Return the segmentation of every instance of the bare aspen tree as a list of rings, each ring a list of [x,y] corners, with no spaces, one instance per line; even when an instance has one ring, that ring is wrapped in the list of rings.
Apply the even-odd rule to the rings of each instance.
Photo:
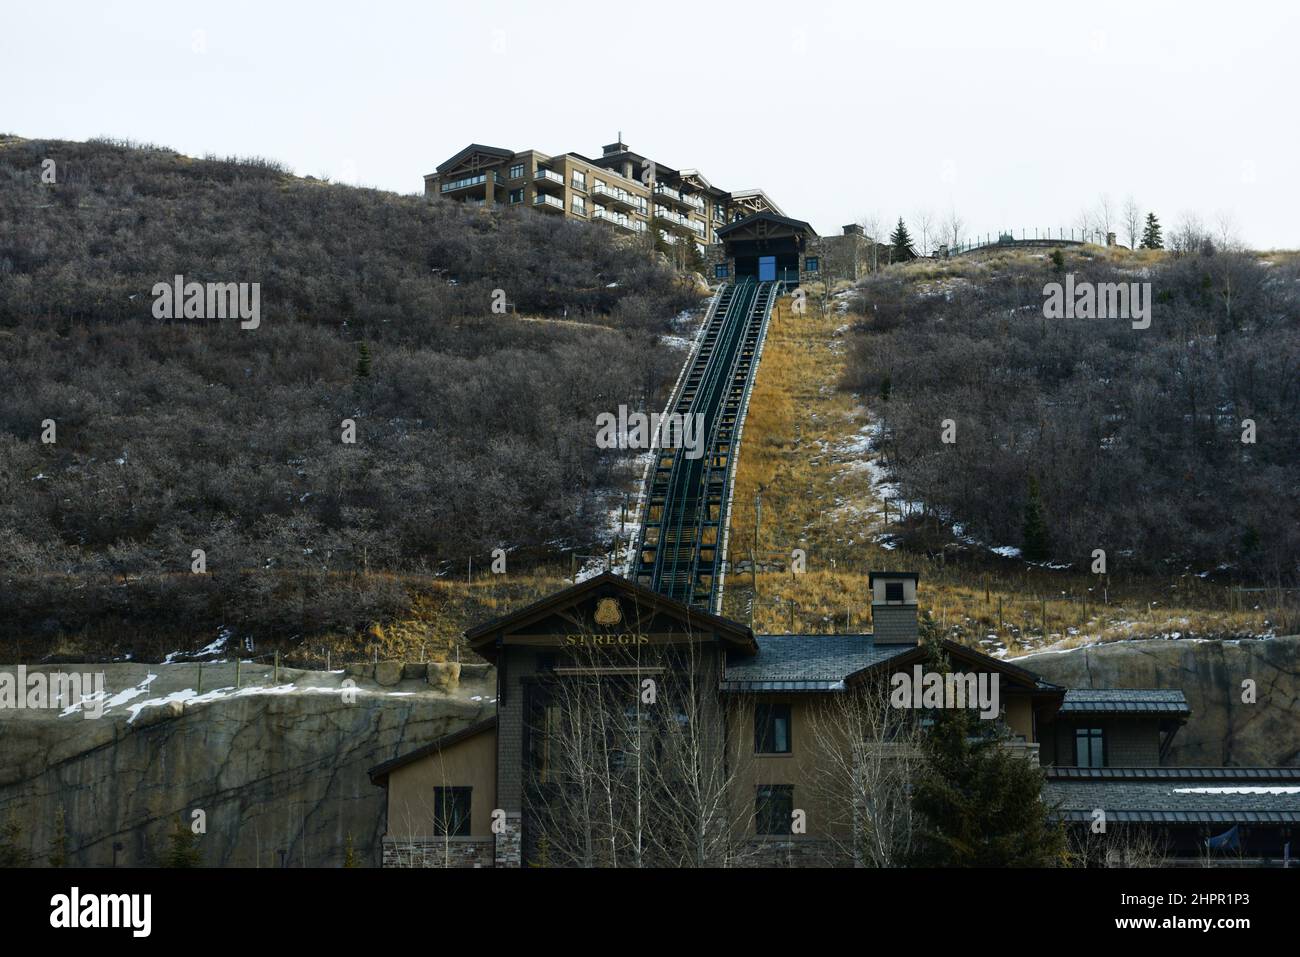
[[[1169,845],[1164,837],[1148,828],[1131,824],[1111,824],[1105,833],[1097,833],[1089,826],[1071,828],[1067,833],[1066,851],[1069,865],[1075,867],[1112,868],[1155,868],[1169,866]]]
[[[653,645],[634,639],[625,645],[600,644],[587,635],[537,682],[529,717],[530,779],[525,782],[525,810],[533,863],[556,867],[690,867],[735,865],[746,857],[738,838],[749,823],[730,801],[745,756],[727,753],[725,704],[719,702],[720,651],[708,644]]]
[[[811,734],[820,759],[813,785],[823,809],[827,838],[839,856],[852,860],[855,866],[882,867],[905,866],[910,854],[915,826],[910,797],[911,786],[921,768],[920,733],[915,712],[891,707],[883,680],[827,695],[811,713]]]
[[[1094,223],[1099,235],[1098,239],[1101,244],[1105,244],[1114,224],[1115,213],[1113,201],[1108,194],[1103,193],[1098,200],[1094,216]]]
[[[914,213],[914,219],[918,227],[921,244],[921,256],[928,256],[930,252],[930,241],[934,231],[934,216],[931,210],[924,208]]]
[[[959,249],[964,233],[965,224],[954,208],[950,208],[944,226],[943,232],[951,250],[955,251]]]
[[[1126,200],[1123,213],[1123,221],[1129,248],[1134,250],[1138,249],[1143,227],[1143,218],[1141,209],[1135,199],[1130,195]]]

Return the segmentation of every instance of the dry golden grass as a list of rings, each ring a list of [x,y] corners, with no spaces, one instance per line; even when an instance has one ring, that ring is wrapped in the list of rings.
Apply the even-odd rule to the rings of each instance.
[[[832,310],[824,315],[810,294],[807,314],[795,315],[787,298],[775,309],[747,415],[736,470],[728,555],[732,568],[754,555],[781,570],[732,570],[724,591],[723,614],[752,623],[758,632],[826,633],[870,630],[868,570],[918,570],[922,579],[921,607],[946,635],[992,650],[1005,646],[1009,656],[1050,645],[1063,648],[1087,641],[1160,636],[1239,636],[1296,631],[1300,618],[1294,599],[1277,591],[1239,594],[1194,576],[1104,582],[1084,573],[1045,569],[988,554],[935,549],[930,554],[882,547],[876,537],[887,530],[885,513],[865,467],[862,436],[869,419],[858,398],[839,389],[845,363],[842,333],[855,318]],[[902,266],[918,282],[932,278],[936,267],[951,276],[976,267],[958,262]],[[806,551],[807,572],[796,575],[790,570],[793,549]],[[761,522],[755,536],[755,496],[761,492]],[[1132,258],[1150,255],[1123,251]]]

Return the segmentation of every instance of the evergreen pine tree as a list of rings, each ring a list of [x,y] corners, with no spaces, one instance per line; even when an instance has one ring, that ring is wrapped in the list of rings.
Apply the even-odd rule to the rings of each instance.
[[[892,381],[890,376],[887,375],[883,377],[880,389],[880,397],[882,401],[887,403],[890,399],[892,391]]]
[[[1063,829],[1048,818],[1049,809],[1041,800],[1043,774],[1039,768],[1005,745],[1009,739],[1004,725],[980,717],[974,708],[940,708],[929,713],[934,720],[921,741],[922,763],[913,793],[913,804],[918,823],[913,865],[969,867],[1050,866],[1063,860],[1065,848]],[[946,674],[952,671],[933,624],[922,631],[930,671]]]
[[[363,342],[359,344],[358,356],[358,360],[355,374],[358,379],[368,378],[371,374],[371,355],[367,344]]]
[[[169,849],[161,862],[162,866],[172,868],[192,868],[201,866],[201,858],[197,842],[197,836],[183,820],[177,822],[169,836]]]
[[[893,248],[893,260],[898,261],[908,261],[916,258],[916,254],[913,248],[913,242],[901,216],[895,230],[891,235],[890,242]]]
[[[1029,561],[1046,561],[1050,556],[1050,538],[1040,496],[1038,481],[1033,475],[1029,477],[1022,529],[1022,556]]]
[[[67,860],[67,840],[65,814],[65,808],[61,805],[56,809],[54,834],[51,840],[48,861],[50,867],[59,868],[66,866]]]
[[[1149,213],[1146,222],[1140,245],[1144,249],[1163,249],[1163,243],[1160,224],[1154,213]]]
[[[934,721],[922,742],[923,762],[913,799],[919,822],[914,864],[922,866],[975,867],[1043,867],[1059,863],[1065,850],[1062,828],[1049,820],[1047,806],[1041,801],[1042,771],[1006,745],[1006,734],[988,734],[987,722],[971,708],[940,708],[934,715]]]
[[[22,828],[18,821],[15,813],[11,810],[9,816],[3,825],[0,825],[0,867],[9,868],[17,868],[30,867],[32,863],[32,853],[21,845]]]

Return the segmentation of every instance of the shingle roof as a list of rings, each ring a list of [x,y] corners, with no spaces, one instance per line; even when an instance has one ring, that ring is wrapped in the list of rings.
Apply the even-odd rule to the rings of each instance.
[[[913,645],[891,645],[876,647],[871,634],[849,635],[783,635],[756,635],[759,651],[755,656],[729,655],[725,676],[721,684],[722,691],[829,691],[840,690],[846,677],[873,665],[915,650]]]
[[[1068,690],[1060,709],[1060,714],[1137,713],[1164,713],[1190,715],[1190,709],[1181,690],[1112,689],[1108,690]]]
[[[1106,768],[1102,769],[1048,768],[1042,796],[1058,818],[1068,821],[1091,821],[1095,809],[1104,809],[1108,820],[1117,822],[1210,823],[1300,823],[1300,768]]]

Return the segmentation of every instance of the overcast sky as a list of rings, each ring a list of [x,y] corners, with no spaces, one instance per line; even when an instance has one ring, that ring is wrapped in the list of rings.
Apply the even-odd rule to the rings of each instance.
[[[160,143],[184,152],[270,156],[306,174],[410,193],[422,190],[422,175],[470,142],[592,155],[621,132],[632,148],[673,167],[696,167],[723,189],[763,187],[789,215],[809,220],[821,234],[874,213],[883,221],[956,211],[971,232],[1070,225],[1105,192],[1119,208],[1130,195],[1169,225],[1191,210],[1209,224],[1229,212],[1243,238],[1258,247],[1300,247],[1300,126],[1296,118],[1300,6],[1292,2],[1143,2],[1029,3],[712,0],[642,3],[468,1],[456,3],[100,2],[6,2],[0,34],[0,130],[31,138],[83,139],[101,134]]]

